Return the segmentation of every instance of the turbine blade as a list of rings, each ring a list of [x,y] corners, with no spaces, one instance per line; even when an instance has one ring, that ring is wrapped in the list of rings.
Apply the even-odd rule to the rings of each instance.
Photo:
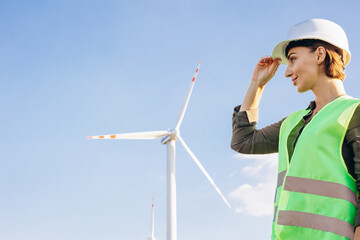
[[[176,123],[176,125],[175,129],[179,129],[180,126],[184,117],[185,112],[187,108],[188,103],[193,89],[195,82],[200,66],[202,62],[200,60],[200,62],[194,74],[183,101],[178,113]]]
[[[86,138],[93,139],[154,139],[164,137],[172,133],[168,131],[149,131],[145,132],[138,132],[132,133],[114,134],[98,136],[92,136]]]
[[[203,166],[197,158],[192,152],[181,137],[182,136],[178,135],[177,138],[181,142],[185,149],[189,154],[195,162],[202,172],[210,182],[215,189],[216,190],[227,205],[230,209],[231,207],[229,203],[226,199],[225,197],[217,186],[213,180],[204,168]]]

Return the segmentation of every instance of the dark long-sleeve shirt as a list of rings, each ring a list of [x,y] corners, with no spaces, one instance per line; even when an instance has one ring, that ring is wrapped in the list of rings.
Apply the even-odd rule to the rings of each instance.
[[[240,111],[240,105],[234,108],[232,120],[232,131],[231,148],[239,153],[250,154],[264,154],[278,152],[278,147],[280,127],[285,118],[278,122],[260,129],[256,129],[258,118],[258,109],[245,111]],[[353,116],[349,124],[342,147],[342,155],[348,170],[349,174],[353,176],[356,180],[358,192],[360,189],[360,104],[355,111]],[[306,124],[308,123],[311,115],[316,106],[314,100],[309,106],[310,111],[303,119],[302,123],[295,127],[290,134],[288,141],[289,157],[291,157],[298,138]],[[360,195],[359,200],[355,223],[355,228],[360,225]]]

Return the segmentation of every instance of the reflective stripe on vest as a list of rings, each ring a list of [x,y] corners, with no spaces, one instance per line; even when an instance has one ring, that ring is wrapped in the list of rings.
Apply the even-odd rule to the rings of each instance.
[[[347,186],[337,183],[330,182],[312,179],[303,178],[288,176],[286,182],[284,186],[284,190],[296,192],[313,194],[323,196],[341,199],[351,202],[357,208],[358,199],[356,194],[350,189]]]
[[[353,240],[354,232],[354,227],[346,221],[338,220],[340,219],[325,216],[303,212],[291,211],[279,211],[278,218],[278,224],[283,225],[291,226],[295,226],[314,229],[333,233]]]
[[[287,171],[285,171],[287,170],[283,171],[278,174],[277,187],[281,186],[282,184],[283,186],[284,179]]]
[[[286,170],[281,172],[278,175],[277,181],[277,185],[275,193],[274,204],[276,201],[277,191],[278,187],[282,186],[284,181],[285,176],[287,171]],[[273,220],[274,223],[276,216],[278,207],[276,204],[274,207]]]

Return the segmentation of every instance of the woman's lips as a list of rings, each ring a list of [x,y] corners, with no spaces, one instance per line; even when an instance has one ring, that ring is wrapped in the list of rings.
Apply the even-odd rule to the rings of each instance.
[[[292,80],[294,87],[296,84],[296,82],[297,78],[298,77],[292,79]]]

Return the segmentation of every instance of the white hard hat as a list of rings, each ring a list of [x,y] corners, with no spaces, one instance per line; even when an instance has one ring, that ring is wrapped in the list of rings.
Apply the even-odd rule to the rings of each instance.
[[[348,41],[347,37],[343,29],[337,24],[331,21],[323,19],[310,19],[293,26],[290,30],[288,34],[287,40],[281,42],[277,44],[273,50],[272,55],[272,59],[281,58],[281,63],[287,65],[287,58],[285,55],[285,50],[289,42],[296,40],[309,39],[316,39],[324,41],[329,43],[343,50],[343,58],[345,67],[349,63],[351,56],[349,48]]]

